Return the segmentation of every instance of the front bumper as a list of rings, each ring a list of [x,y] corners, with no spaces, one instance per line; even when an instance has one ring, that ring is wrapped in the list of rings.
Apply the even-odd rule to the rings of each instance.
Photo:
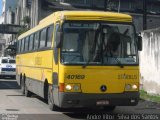
[[[107,94],[92,94],[76,93],[68,93],[60,92],[59,95],[59,105],[57,106],[64,108],[71,108],[88,107],[93,107],[100,106],[96,104],[98,103],[96,102],[101,101],[107,101],[110,103],[106,105],[99,105],[101,106],[134,106],[138,104],[139,98],[139,92],[127,92],[123,93]]]
[[[16,76],[16,72],[12,72],[2,71],[0,72],[0,76]]]

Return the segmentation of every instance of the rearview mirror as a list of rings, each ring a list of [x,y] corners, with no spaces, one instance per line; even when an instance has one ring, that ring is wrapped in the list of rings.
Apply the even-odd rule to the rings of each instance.
[[[54,50],[54,58],[55,64],[58,64],[58,48],[55,47]]]
[[[62,32],[57,31],[59,32],[56,33],[56,37],[55,46],[56,48],[60,48],[61,44],[61,43],[63,36]]]
[[[141,51],[142,51],[142,37],[140,36],[138,36],[138,50]]]

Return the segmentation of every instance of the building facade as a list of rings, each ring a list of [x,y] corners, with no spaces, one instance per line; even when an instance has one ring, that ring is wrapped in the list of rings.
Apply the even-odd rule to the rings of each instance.
[[[27,16],[30,22],[29,24],[29,28],[31,28],[37,25],[41,19],[42,19],[55,11],[59,10],[70,9],[86,9],[97,10],[108,11],[121,12],[126,13],[132,15],[138,32],[143,30],[143,12],[144,14],[143,0],[126,0],[128,1],[120,0],[18,0],[18,3],[16,15],[17,20],[16,21],[17,24],[24,24],[22,23],[21,23],[26,16]],[[160,1],[158,0],[147,0],[147,25],[147,29],[151,29],[156,28],[160,26]]]
[[[25,25],[27,29],[28,29],[32,28],[38,24],[40,20],[52,13],[58,10],[71,10],[76,9],[95,10],[108,11],[121,12],[129,14],[133,16],[133,20],[136,26],[136,30],[139,32],[143,30],[143,15],[144,11],[143,6],[143,0],[126,0],[128,1],[120,0],[3,0],[3,8],[2,15],[4,20],[1,19],[0,21],[3,21],[3,23],[14,23],[18,25]],[[160,26],[160,1],[158,0],[147,0],[147,29],[151,29],[156,28]],[[7,42],[9,42],[13,40],[14,38],[15,37],[11,36],[7,38]]]
[[[44,1],[46,0],[18,0],[18,4],[16,12],[16,24],[23,25],[27,25],[28,28],[31,28],[35,26],[39,23],[39,21],[53,12],[52,10],[47,9],[43,8],[45,7]]]
[[[17,1],[18,0],[2,0],[2,15],[0,17],[0,24],[15,24],[15,12],[14,12],[16,9],[17,3],[16,5]],[[0,34],[0,56],[5,56],[5,52],[4,52],[6,44],[12,39],[12,35],[8,34]]]
[[[143,85],[143,89],[148,93],[153,94],[158,94],[160,95],[160,62],[160,40],[160,28],[156,28],[158,29],[146,30],[142,32],[143,44],[143,49],[140,53],[140,62],[141,80],[141,84]]]
[[[14,20],[10,20],[10,19],[14,19],[14,17],[10,17],[13,16],[15,9],[16,11],[17,4],[17,0],[2,0],[2,13],[1,18],[2,16],[3,20],[1,24],[14,24]],[[8,15],[10,14],[11,16]]]
[[[71,5],[82,9],[82,8],[84,9],[89,8],[87,9],[100,10],[109,11],[120,12],[129,14],[133,16],[133,20],[136,26],[137,31],[139,32],[143,30],[143,21],[144,5],[144,1],[142,0],[106,0],[57,0],[60,1],[62,3],[67,3],[71,4]],[[160,26],[160,1],[158,0],[146,0],[146,9],[147,18],[146,23],[147,29],[151,29],[156,28]],[[51,0],[54,1],[56,0]]]

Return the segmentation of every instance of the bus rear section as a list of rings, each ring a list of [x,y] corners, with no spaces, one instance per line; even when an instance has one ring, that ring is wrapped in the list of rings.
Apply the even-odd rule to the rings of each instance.
[[[15,78],[16,74],[16,66],[15,59],[8,57],[1,57],[0,60],[0,77],[10,77]]]

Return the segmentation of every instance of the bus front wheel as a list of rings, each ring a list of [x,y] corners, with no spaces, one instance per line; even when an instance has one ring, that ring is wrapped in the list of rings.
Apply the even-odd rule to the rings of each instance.
[[[59,110],[59,107],[54,104],[53,93],[51,87],[52,86],[49,86],[48,91],[48,103],[50,110],[55,111]]]

